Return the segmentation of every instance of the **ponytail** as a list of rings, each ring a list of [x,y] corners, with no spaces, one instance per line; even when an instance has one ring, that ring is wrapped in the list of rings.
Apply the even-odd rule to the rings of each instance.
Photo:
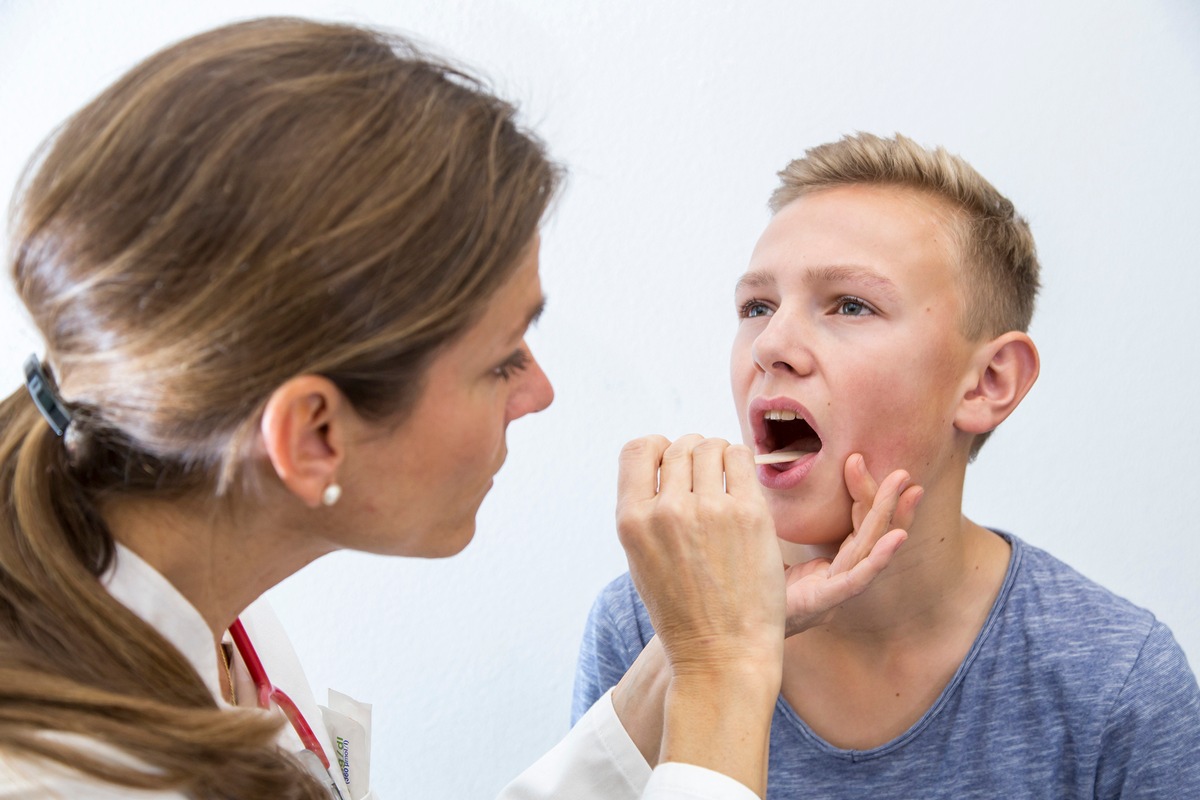
[[[276,743],[279,721],[259,712],[222,712],[195,670],[168,641],[110,595],[99,578],[113,564],[114,544],[88,490],[73,477],[66,446],[44,421],[23,386],[0,403],[0,591],[0,752],[52,761],[106,782],[143,789],[174,790],[195,798],[321,798],[322,791]],[[115,747],[134,760],[106,758],[70,735]]]

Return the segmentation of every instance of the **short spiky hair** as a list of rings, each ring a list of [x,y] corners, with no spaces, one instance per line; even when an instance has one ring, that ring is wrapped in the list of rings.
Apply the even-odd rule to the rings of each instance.
[[[1012,203],[960,157],[940,147],[931,150],[900,134],[886,139],[864,132],[808,149],[803,157],[790,162],[779,174],[781,182],[769,201],[773,213],[801,196],[832,187],[863,184],[905,187],[939,197],[957,212],[959,223],[955,230],[963,272],[963,333],[971,340],[994,337],[1011,330],[1027,331],[1032,317],[1039,280],[1039,268],[1034,241],[1027,221],[1016,212]]]

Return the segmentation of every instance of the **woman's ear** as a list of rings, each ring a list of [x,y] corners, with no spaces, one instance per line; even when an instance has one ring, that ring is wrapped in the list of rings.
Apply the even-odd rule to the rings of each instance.
[[[268,400],[262,416],[261,433],[266,455],[275,473],[286,488],[312,509],[320,506],[325,489],[336,482],[337,472],[344,458],[345,422],[343,415],[347,406],[344,397],[334,384],[326,378],[314,375],[303,375],[286,381],[274,391]]]
[[[1011,331],[980,346],[973,361],[971,381],[958,406],[954,420],[955,428],[968,433],[981,434],[993,430],[1013,412],[1028,392],[1038,377],[1040,366],[1038,351],[1030,337],[1023,332]]]

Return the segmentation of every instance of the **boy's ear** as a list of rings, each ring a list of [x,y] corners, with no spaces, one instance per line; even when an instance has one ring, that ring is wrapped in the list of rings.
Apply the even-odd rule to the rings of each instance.
[[[286,381],[272,393],[264,409],[260,430],[265,452],[273,470],[285,487],[312,509],[320,506],[324,490],[335,481],[344,457],[345,423],[343,416],[346,405],[343,395],[330,380],[317,375],[303,375]]]
[[[1038,377],[1040,366],[1038,351],[1028,334],[1017,331],[1010,331],[980,346],[973,361],[969,385],[960,402],[954,417],[955,428],[968,433],[981,434],[993,430],[1011,414],[1023,399]]]

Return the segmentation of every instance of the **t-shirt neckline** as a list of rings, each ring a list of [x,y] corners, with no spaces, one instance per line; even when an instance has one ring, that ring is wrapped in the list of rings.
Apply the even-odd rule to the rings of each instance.
[[[904,746],[918,736],[938,715],[961,685],[967,673],[988,640],[1010,595],[1023,554],[1023,543],[1015,536],[1004,531],[988,528],[1009,543],[1011,552],[1008,567],[1000,589],[985,621],[966,655],[951,679],[928,710],[906,731],[890,741],[876,747],[862,750],[840,748],[832,745],[812,730],[783,697],[782,692],[777,701],[777,709],[814,747],[823,753],[843,760],[862,761],[884,756]]]

